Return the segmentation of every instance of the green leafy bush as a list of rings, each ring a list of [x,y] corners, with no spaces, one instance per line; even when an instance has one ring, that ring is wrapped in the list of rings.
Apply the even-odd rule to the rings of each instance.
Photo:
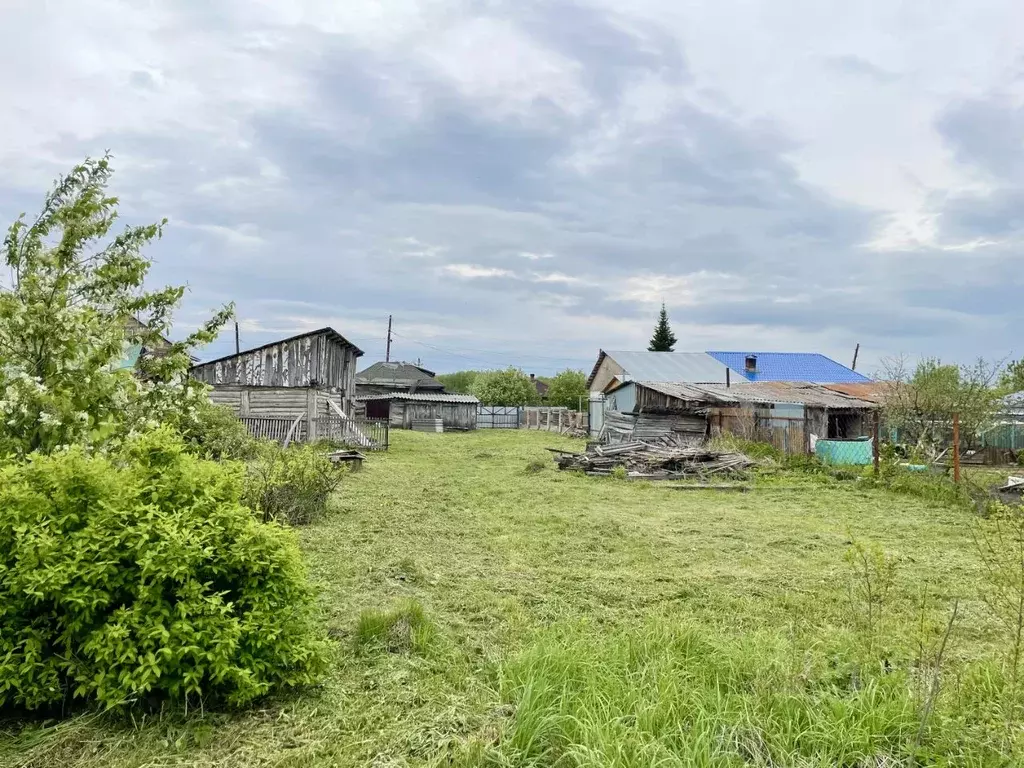
[[[535,383],[519,369],[510,367],[506,369],[483,372],[476,377],[473,383],[472,392],[484,405],[505,406],[526,406],[540,402]]]
[[[547,395],[548,405],[565,407],[575,411],[584,408],[589,398],[589,393],[586,374],[580,370],[566,369],[555,376],[551,379]]]
[[[257,454],[259,445],[257,440],[251,436],[245,426],[230,409],[215,404],[204,398],[184,417],[180,419],[177,426],[189,447],[197,454],[215,459],[251,459]]]
[[[166,428],[132,441],[116,459],[88,455],[78,447],[48,456],[38,455],[0,469],[0,704],[36,709],[75,698],[113,707],[142,699],[187,702],[194,697],[238,706],[276,689],[312,683],[323,666],[323,646],[311,627],[311,597],[294,534],[275,525],[260,524],[240,502],[242,471],[239,466],[208,461],[189,454],[180,439]]]
[[[263,521],[276,521],[307,525],[326,514],[329,498],[340,485],[343,469],[334,465],[319,447],[308,445],[294,445],[284,448],[275,443],[263,443],[258,449],[256,458],[248,464],[243,499]]]

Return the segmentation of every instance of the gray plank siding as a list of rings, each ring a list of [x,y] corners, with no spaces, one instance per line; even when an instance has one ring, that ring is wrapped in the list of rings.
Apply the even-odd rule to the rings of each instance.
[[[346,398],[353,394],[357,355],[355,349],[338,341],[336,337],[324,333],[285,341],[262,348],[197,366],[192,369],[192,375],[197,379],[216,386],[227,385],[241,385],[259,387],[327,387],[341,391]]]
[[[248,416],[255,418],[294,418],[307,411],[309,388],[283,387],[249,387],[238,385],[225,384],[214,387],[209,394],[210,400],[215,404],[228,407],[237,415],[241,416],[243,396],[248,400]],[[341,405],[340,395],[336,392],[324,389],[317,389],[318,399],[317,416],[329,416],[334,414],[325,400],[330,397],[336,404]]]

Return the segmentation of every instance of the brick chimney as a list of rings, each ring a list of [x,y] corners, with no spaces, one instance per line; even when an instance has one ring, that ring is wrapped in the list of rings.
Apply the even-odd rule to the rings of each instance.
[[[757,356],[752,354],[745,356],[745,371],[748,373],[756,373],[757,369]]]

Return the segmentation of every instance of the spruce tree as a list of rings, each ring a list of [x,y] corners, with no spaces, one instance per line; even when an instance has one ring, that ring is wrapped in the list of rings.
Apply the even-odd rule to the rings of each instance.
[[[670,327],[668,316],[664,303],[663,302],[660,312],[656,327],[648,348],[649,351],[656,352],[672,352],[677,339]]]

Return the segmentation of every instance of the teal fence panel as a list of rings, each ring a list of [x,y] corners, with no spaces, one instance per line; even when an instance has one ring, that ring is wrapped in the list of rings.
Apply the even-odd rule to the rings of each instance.
[[[844,465],[867,465],[873,462],[873,444],[870,438],[855,440],[830,440],[820,439],[816,441],[815,453],[825,464]]]
[[[982,433],[980,437],[980,443],[982,447],[1000,448],[1014,450],[1024,449],[1024,424],[1014,423],[998,424]]]

